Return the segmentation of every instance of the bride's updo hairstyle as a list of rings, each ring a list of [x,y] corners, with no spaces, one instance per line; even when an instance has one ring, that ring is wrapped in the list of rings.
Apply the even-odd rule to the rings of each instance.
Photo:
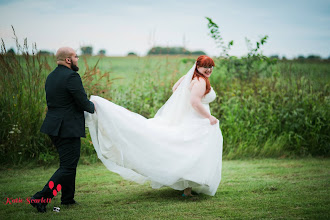
[[[204,95],[205,95],[210,92],[211,88],[210,84],[209,79],[199,72],[197,68],[200,67],[211,67],[215,66],[213,59],[205,55],[202,55],[198,57],[196,61],[196,67],[193,75],[192,78],[193,80],[196,77],[198,80],[201,77],[205,80],[206,84],[206,90]]]

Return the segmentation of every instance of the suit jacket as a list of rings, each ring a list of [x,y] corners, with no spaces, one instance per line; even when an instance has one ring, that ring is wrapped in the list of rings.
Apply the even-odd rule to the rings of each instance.
[[[86,93],[83,87],[81,79],[78,73],[67,67],[59,64],[58,67],[48,75],[45,86],[46,96],[48,111],[40,130],[43,133],[54,136],[65,137],[85,137],[85,124],[84,111],[94,113],[94,104],[88,100]]]

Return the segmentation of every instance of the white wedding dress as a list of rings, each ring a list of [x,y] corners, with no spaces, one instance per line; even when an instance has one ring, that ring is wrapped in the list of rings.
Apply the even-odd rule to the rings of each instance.
[[[219,123],[211,126],[208,119],[202,118],[192,107],[189,102],[190,91],[189,86],[195,65],[194,65],[171,97],[157,113],[154,118],[148,119],[141,116],[98,96],[91,96],[91,100],[96,103],[96,113],[92,114],[85,112],[86,124],[89,128],[93,144],[99,158],[110,171],[117,173],[125,179],[142,184],[146,181],[150,181],[152,188],[159,188],[163,186],[167,186],[177,190],[182,190],[188,187],[192,187],[194,191],[213,196],[216,192],[221,179],[222,155],[222,145],[223,141]],[[209,111],[209,103],[215,99],[216,95],[213,89],[202,99],[203,106]]]

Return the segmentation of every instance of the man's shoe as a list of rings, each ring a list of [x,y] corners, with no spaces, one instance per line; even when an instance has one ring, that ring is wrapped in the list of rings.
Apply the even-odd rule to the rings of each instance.
[[[37,203],[32,203],[31,200],[36,200],[34,199],[36,198],[32,197],[31,196],[30,203],[33,207],[37,208],[37,211],[41,213],[45,213],[46,211],[46,209],[47,203],[39,203],[41,202]]]

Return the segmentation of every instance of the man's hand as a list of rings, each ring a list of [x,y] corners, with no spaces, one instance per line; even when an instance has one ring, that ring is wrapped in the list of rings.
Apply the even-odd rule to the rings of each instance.
[[[93,102],[94,106],[94,109],[96,113],[96,105],[95,101],[90,101]]]

